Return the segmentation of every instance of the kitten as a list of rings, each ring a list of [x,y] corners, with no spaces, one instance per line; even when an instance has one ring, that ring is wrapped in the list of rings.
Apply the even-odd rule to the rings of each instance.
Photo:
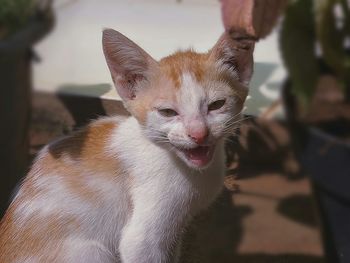
[[[136,44],[111,28],[103,31],[103,49],[115,86],[131,116],[127,118],[117,117],[103,118],[92,123],[84,129],[48,145],[40,152],[29,173],[3,219],[0,228],[0,263],[76,262],[95,263],[99,262],[148,263],[178,262],[180,252],[181,234],[193,216],[210,205],[222,189],[225,166],[224,140],[236,128],[248,90],[247,86],[252,73],[252,59],[253,45],[232,40],[225,33],[208,53],[201,54],[190,51],[178,52],[157,62]]]

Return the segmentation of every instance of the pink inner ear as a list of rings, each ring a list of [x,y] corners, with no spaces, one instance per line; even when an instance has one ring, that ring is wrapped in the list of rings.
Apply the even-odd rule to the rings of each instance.
[[[142,85],[145,83],[141,82],[148,77],[150,71],[156,69],[157,62],[150,57],[142,48],[120,33],[111,29],[106,29],[103,33],[103,48],[107,63],[117,90],[121,98],[127,100],[133,99],[136,97],[136,93],[139,89],[144,88]]]
[[[119,94],[121,98],[123,98],[131,100],[135,98],[136,96],[132,86],[129,82],[130,81],[123,79],[121,79],[117,81],[116,80],[115,84],[117,88]]]
[[[144,78],[142,75],[134,74],[129,73],[128,75],[127,73],[122,75],[125,77],[120,77],[116,80],[114,80],[116,85],[120,96],[131,100],[135,98],[136,98],[136,93],[135,86],[136,88],[136,83],[143,80]],[[111,77],[114,79],[113,76]]]

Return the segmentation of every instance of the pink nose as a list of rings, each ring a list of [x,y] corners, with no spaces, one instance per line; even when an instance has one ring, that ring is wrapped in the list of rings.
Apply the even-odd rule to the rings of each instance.
[[[206,129],[202,129],[189,132],[188,136],[195,142],[198,144],[202,144],[204,142],[208,135],[208,129],[204,128]]]

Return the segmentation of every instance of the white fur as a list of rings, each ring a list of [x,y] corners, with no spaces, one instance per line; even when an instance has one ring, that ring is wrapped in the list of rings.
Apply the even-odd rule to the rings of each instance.
[[[177,160],[175,155],[164,149],[155,145],[145,138],[135,118],[130,118],[120,126],[111,145],[111,149],[117,149],[117,153],[132,176],[132,182],[131,193],[133,205],[133,213],[123,231],[120,247],[121,255],[123,262],[176,262],[171,260],[172,253],[175,249],[180,233],[192,216],[209,205],[220,191],[222,184],[225,167],[223,149],[222,145],[217,148],[217,153],[211,167],[204,171],[195,171]],[[130,133],[131,129],[133,131],[132,140]]]

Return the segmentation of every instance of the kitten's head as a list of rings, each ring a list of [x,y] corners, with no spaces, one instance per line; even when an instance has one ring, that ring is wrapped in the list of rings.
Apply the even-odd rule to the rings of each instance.
[[[233,132],[239,119],[248,90],[247,86],[251,77],[253,64],[252,55],[254,44],[250,42],[232,40],[228,35],[224,34],[210,51],[204,54],[196,53],[192,51],[178,52],[159,61],[155,60],[136,44],[118,32],[107,28],[103,33],[103,49],[115,86],[127,109],[139,122],[150,140],[171,150],[190,167],[200,169],[207,167],[211,160],[217,143]]]

